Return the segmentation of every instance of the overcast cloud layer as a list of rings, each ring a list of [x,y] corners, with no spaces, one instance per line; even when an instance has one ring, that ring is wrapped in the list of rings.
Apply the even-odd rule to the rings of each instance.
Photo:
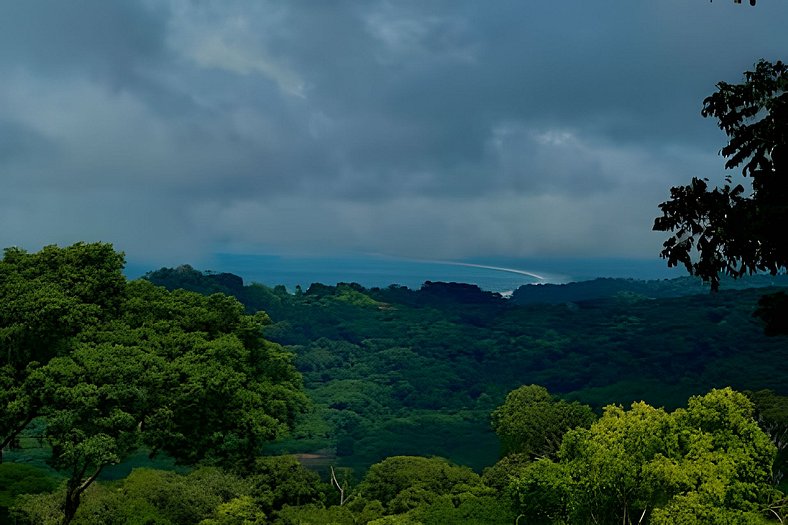
[[[0,2],[0,245],[38,250],[44,244],[102,240],[112,242],[134,260],[156,263],[196,261],[215,251],[300,254],[358,252],[441,259],[487,256],[656,257],[663,238],[649,230],[671,185],[687,183],[692,176],[720,177],[723,161],[716,155],[725,140],[713,121],[700,118],[701,102],[720,80],[735,82],[758,58],[786,59],[788,1],[761,0],[755,8],[727,0],[592,1],[572,0],[549,2],[448,0],[444,1],[187,1],[25,0]]]

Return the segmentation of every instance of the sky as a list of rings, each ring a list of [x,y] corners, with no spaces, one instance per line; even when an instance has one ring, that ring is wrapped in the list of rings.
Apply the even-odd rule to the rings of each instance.
[[[755,8],[728,0],[595,1],[449,0],[154,0],[0,1],[0,245],[36,250],[47,244],[111,241],[130,260],[152,264],[196,263],[218,252],[310,255],[356,253],[448,260],[494,257],[588,257],[657,258],[664,235],[650,230],[670,187],[687,183],[694,176],[719,180],[724,173],[718,152],[726,139],[712,120],[700,117],[702,102],[719,81],[738,82],[759,58],[788,59],[788,1],[760,0]]]

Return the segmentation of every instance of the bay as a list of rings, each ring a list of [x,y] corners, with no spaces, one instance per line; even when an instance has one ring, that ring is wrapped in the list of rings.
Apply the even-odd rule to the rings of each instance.
[[[367,288],[399,285],[418,290],[425,281],[459,282],[478,285],[483,290],[507,294],[523,285],[545,283],[561,283],[593,279],[597,277],[617,277],[641,279],[658,279],[680,276],[680,272],[667,269],[662,260],[612,259],[498,258],[493,257],[456,260],[421,260],[377,255],[295,256],[266,254],[216,253],[212,260],[210,270],[233,273],[242,277],[246,283],[256,282],[270,286],[283,285],[292,293],[298,285],[305,290],[313,283],[332,285],[342,282],[359,284]]]

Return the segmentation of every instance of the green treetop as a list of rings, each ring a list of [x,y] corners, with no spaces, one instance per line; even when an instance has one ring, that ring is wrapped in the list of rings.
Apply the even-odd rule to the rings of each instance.
[[[124,264],[123,254],[115,252],[110,243],[78,244],[65,248],[48,246],[37,253],[31,254],[18,248],[7,248],[0,263],[0,302],[4,306],[0,310],[0,463],[2,459],[2,450],[14,442],[17,435],[40,413],[41,405],[37,390],[30,384],[30,376],[38,368],[56,356],[67,354],[73,337],[82,331],[117,315],[125,285],[125,279],[121,272]]]
[[[492,413],[492,425],[501,442],[502,456],[516,453],[532,457],[553,457],[560,448],[563,436],[567,431],[576,427],[588,427],[596,418],[590,407],[576,402],[568,402],[554,397],[543,387],[536,385],[527,385],[510,392],[507,396],[505,402]]]
[[[588,429],[581,428],[569,431],[564,438],[557,462],[546,459],[534,463],[515,479],[509,489],[521,513],[533,523],[663,524],[674,523],[761,523],[764,510],[776,493],[771,484],[771,470],[775,455],[775,447],[753,418],[753,405],[744,395],[727,388],[689,399],[688,408],[669,413],[641,402],[633,404],[629,411],[617,406],[606,407],[603,416]]]
[[[206,296],[184,291],[169,292],[146,281],[127,282],[121,273],[124,257],[105,244],[80,244],[67,248],[48,247],[34,255],[11,248],[0,263],[0,297],[6,306],[0,314],[0,437],[4,448],[35,417],[43,416],[46,436],[52,449],[51,465],[67,474],[63,524],[72,521],[82,495],[106,465],[118,463],[142,445],[155,453],[161,450],[185,465],[206,461],[242,469],[252,467],[262,445],[286,431],[306,405],[300,377],[286,351],[262,338],[263,326],[271,321],[264,313],[247,316],[238,300],[221,294]]]

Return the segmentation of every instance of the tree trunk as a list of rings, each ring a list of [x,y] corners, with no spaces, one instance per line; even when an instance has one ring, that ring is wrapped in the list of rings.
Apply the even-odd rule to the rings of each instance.
[[[74,517],[80,502],[80,495],[78,481],[74,482],[69,480],[67,487],[63,522],[62,520],[62,525],[69,525]]]
[[[93,473],[90,477],[83,481],[81,480],[81,476],[76,478],[69,479],[67,483],[66,499],[65,503],[64,514],[62,525],[69,525],[73,519],[80,503],[80,499],[81,495],[87,488],[99,475],[104,465],[100,465]]]

